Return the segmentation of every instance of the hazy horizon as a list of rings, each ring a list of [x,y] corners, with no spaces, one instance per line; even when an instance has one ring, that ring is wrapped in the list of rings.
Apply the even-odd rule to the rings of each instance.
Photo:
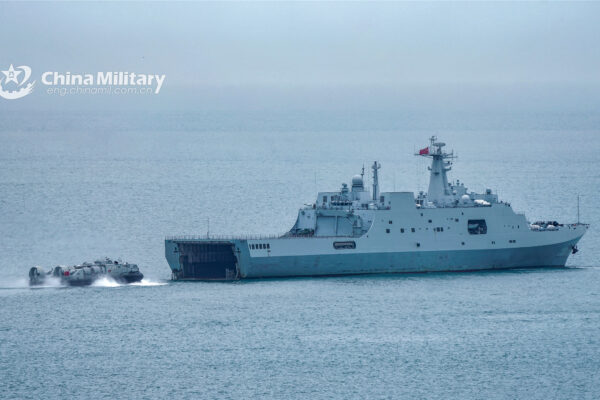
[[[600,23],[600,3],[207,3],[2,3],[0,11],[6,18],[0,28],[3,39],[0,69],[5,70],[10,64],[30,66],[38,82],[33,94],[23,99],[0,102],[0,109],[71,110],[85,109],[220,110],[289,110],[320,109],[343,110],[458,111],[462,110],[495,111],[525,110],[532,112],[596,112],[600,99]],[[38,78],[42,71],[93,73],[99,71],[126,71],[167,75],[160,95],[136,96],[48,95]]]

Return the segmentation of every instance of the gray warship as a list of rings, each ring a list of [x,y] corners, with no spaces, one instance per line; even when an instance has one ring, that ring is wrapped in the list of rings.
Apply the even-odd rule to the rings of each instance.
[[[32,267],[29,271],[29,280],[31,286],[42,285],[52,279],[58,280],[60,283],[73,286],[82,286],[89,285],[101,278],[109,278],[121,283],[129,283],[138,282],[143,279],[143,275],[136,264],[124,263],[106,258],[103,260],[97,260],[93,263],[85,263],[73,266],[57,266],[46,271],[41,267]]]
[[[429,145],[414,155],[431,159],[429,187],[427,192],[380,192],[378,178],[379,163],[373,163],[373,180],[371,193],[364,186],[364,172],[353,177],[351,185],[343,184],[339,191],[319,193],[315,202],[300,209],[294,226],[286,234],[270,236],[175,236],[165,238],[165,255],[175,280],[231,280],[251,278],[387,273],[459,271],[546,267],[564,267],[568,257],[578,251],[577,244],[589,226],[580,222],[562,223],[555,221],[529,222],[524,215],[514,211],[509,203],[502,201],[489,188],[483,193],[470,192],[460,180],[449,182],[447,175],[455,158],[454,152],[445,152],[445,144],[431,136]]]

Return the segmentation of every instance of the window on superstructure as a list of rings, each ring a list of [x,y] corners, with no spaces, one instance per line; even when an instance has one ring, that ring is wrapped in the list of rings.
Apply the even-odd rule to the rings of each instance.
[[[388,223],[391,224],[392,224],[392,220],[389,220]]]
[[[415,233],[413,232],[415,232],[415,228],[411,228],[411,232]]]
[[[327,203],[327,196],[323,196],[323,202],[324,204]]]
[[[402,233],[404,233],[404,228],[401,228],[400,231]]]
[[[390,234],[388,233],[390,233],[390,229],[386,229],[386,233]]]
[[[475,235],[476,234],[486,234],[487,232],[487,228],[486,221],[482,219],[478,219],[480,220],[468,220],[468,230],[469,234]]]

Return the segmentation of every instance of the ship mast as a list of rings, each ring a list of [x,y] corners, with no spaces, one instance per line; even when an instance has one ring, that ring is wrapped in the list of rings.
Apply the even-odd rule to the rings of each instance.
[[[447,153],[442,150],[446,143],[441,142],[437,142],[437,136],[431,136],[430,141],[430,146],[420,150],[416,155],[431,158],[432,162],[429,168],[430,172],[430,179],[428,193],[428,200],[436,205],[442,206],[454,200],[449,187],[447,176],[447,171],[451,170],[452,161],[455,157],[453,152]]]
[[[376,161],[375,161],[372,166],[373,172],[373,201],[378,201],[379,194],[378,173],[377,171],[381,168],[381,165]]]

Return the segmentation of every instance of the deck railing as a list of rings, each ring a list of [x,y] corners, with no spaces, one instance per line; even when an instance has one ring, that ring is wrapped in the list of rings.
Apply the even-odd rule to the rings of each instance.
[[[165,240],[258,240],[281,239],[315,238],[355,238],[355,236],[326,236],[304,235],[292,235],[288,233],[282,234],[251,234],[229,235],[188,235],[166,236]]]

